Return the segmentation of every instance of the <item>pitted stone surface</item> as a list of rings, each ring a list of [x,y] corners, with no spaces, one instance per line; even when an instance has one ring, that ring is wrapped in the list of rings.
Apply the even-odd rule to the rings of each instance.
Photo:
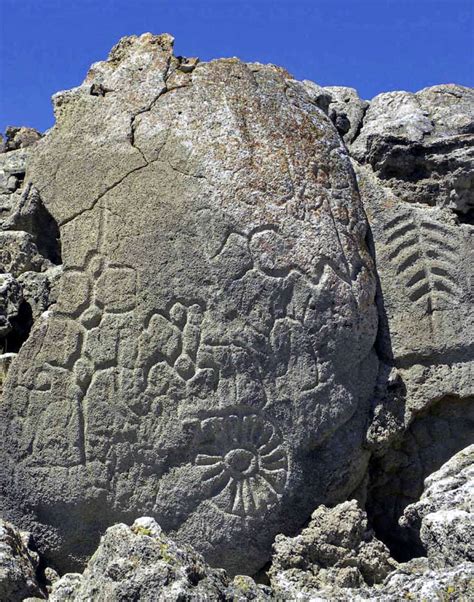
[[[236,572],[254,573],[269,560],[272,540],[278,532],[294,533],[318,503],[334,503],[348,496],[363,479],[368,457],[363,447],[364,431],[377,369],[373,347],[377,326],[373,267],[364,242],[366,224],[348,156],[331,122],[284,70],[272,66],[246,65],[235,59],[201,63],[173,58],[171,37],[146,35],[122,40],[105,63],[94,64],[83,86],[55,96],[57,125],[38,145],[27,177],[60,227],[64,268],[57,305],[39,321],[7,377],[1,421],[3,506],[19,525],[27,524],[35,532],[47,560],[64,571],[81,566],[108,525],[141,514],[153,517],[178,540],[193,544],[209,562]]]
[[[405,538],[398,528],[398,519],[407,505],[416,501],[422,492],[424,479],[457,452],[474,441],[474,318],[472,293],[474,246],[472,213],[474,205],[473,169],[474,161],[474,94],[472,89],[454,85],[439,85],[415,93],[393,92],[379,95],[370,102],[359,133],[350,146],[362,200],[369,220],[371,244],[378,276],[377,301],[380,319],[377,348],[381,362],[375,398],[374,418],[367,437],[377,457],[372,460],[368,509],[378,534],[395,546],[394,538]],[[399,546],[400,557],[408,546],[405,540]]]

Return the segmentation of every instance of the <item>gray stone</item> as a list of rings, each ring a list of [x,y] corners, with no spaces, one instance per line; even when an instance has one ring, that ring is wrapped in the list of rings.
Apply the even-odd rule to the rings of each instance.
[[[24,148],[26,148],[36,143],[41,137],[41,133],[34,129],[34,128],[10,126],[6,129],[2,152],[7,152]]]
[[[415,94],[406,92],[393,92],[381,94],[373,99],[365,116],[362,129],[351,147],[351,153],[360,163],[368,163],[385,185],[390,187],[398,197],[405,201],[422,203],[432,206],[452,208],[462,216],[472,216],[474,209],[474,179],[472,168],[474,157],[474,89],[455,85],[441,85],[421,90]]]
[[[324,88],[313,82],[309,80],[303,80],[303,84],[308,94],[311,99],[324,113],[328,114],[329,106],[331,102],[332,98],[331,94]]]
[[[224,570],[210,568],[200,555],[190,548],[179,546],[164,534],[158,524],[152,518],[142,518],[135,521],[131,527],[124,524],[115,525],[107,530],[83,574],[67,574],[54,583],[49,599],[52,602],[88,602],[92,600],[106,600],[110,602],[123,602],[140,599],[140,602],[198,600],[244,601],[249,600],[262,601],[271,599],[262,586],[258,586],[248,577],[237,576],[232,584]]]
[[[331,97],[328,110],[328,114],[338,130],[345,143],[349,145],[356,139],[361,129],[364,117],[370,103],[361,99],[355,89],[346,87],[333,86],[323,88]]]
[[[23,298],[28,305],[32,320],[34,322],[57,301],[60,287],[60,278],[62,274],[62,265],[51,267],[44,272],[35,272],[31,271],[25,272],[18,277],[18,281],[22,288]]]
[[[52,263],[39,254],[37,247],[31,234],[23,231],[0,231],[0,271],[9,273],[16,278],[24,272],[31,271],[40,272],[52,267]]]
[[[365,246],[366,223],[349,159],[334,127],[303,88],[282,69],[229,59],[195,64],[173,57],[171,37],[146,35],[122,39],[105,62],[94,64],[83,85],[55,96],[56,125],[36,146],[26,175],[31,189],[60,227],[64,270],[58,302],[37,324],[8,375],[1,412],[3,508],[19,525],[30,524],[49,563],[65,571],[81,567],[107,526],[140,514],[151,515],[179,542],[191,542],[211,564],[224,565],[232,574],[257,572],[269,559],[272,540],[278,532],[295,533],[318,503],[334,504],[348,497],[364,478],[369,454],[363,444],[377,364],[373,347],[377,326],[373,264]]]
[[[5,602],[19,602],[28,597],[34,597],[45,599],[45,593],[39,585],[36,572],[39,560],[37,553],[30,548],[30,533],[20,531],[11,524],[0,519],[0,601]]]
[[[404,527],[420,531],[420,537],[432,565],[439,566],[454,566],[465,561],[474,562],[474,444],[454,456],[436,472],[429,476],[425,481],[425,489],[419,501],[407,507],[399,523]]]
[[[9,368],[14,359],[16,358],[17,354],[12,352],[5,353],[1,353],[0,356],[0,397],[3,390],[3,385],[6,379],[6,376]]]
[[[0,341],[6,337],[10,333],[14,326],[13,325],[14,320],[18,315],[20,305],[22,301],[22,292],[19,283],[15,280],[11,274],[4,274],[0,273]]]
[[[45,259],[44,264],[40,269],[45,269],[53,264],[59,264],[61,261],[61,254],[58,225],[47,209],[43,204],[37,190],[29,184],[24,189],[17,201],[13,206],[9,216],[4,221],[2,226],[4,230],[13,231],[19,231],[30,235],[39,252]]]
[[[6,153],[0,153],[0,227],[7,220],[14,210],[20,200],[23,189],[23,185],[26,168],[27,158],[31,150],[20,149]]]
[[[371,101],[359,134],[350,146],[360,191],[371,229],[369,240],[376,263],[378,279],[379,330],[376,347],[381,360],[374,400],[374,417],[368,433],[368,440],[374,455],[371,461],[367,507],[377,531],[403,559],[414,552],[413,543],[404,539],[407,534],[400,531],[398,521],[405,507],[419,498],[423,489],[423,480],[457,452],[474,441],[474,357],[473,353],[474,317],[472,294],[474,248],[470,209],[473,199],[472,175],[473,171],[474,90],[455,86],[435,86],[414,94],[402,92],[382,94]]]
[[[275,540],[272,564],[269,573],[271,584],[276,596],[282,599],[299,599],[299,596],[312,595],[319,591],[355,588],[381,583],[397,565],[384,544],[376,539],[372,531],[368,528],[366,513],[358,507],[356,500],[340,504],[332,509],[321,506],[313,513],[309,524],[295,539],[279,535]]]

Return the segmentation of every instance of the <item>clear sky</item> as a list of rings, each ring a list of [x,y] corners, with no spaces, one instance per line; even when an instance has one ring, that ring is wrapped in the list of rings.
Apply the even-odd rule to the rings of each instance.
[[[297,79],[310,79],[322,85],[344,85],[357,88],[362,97],[369,99],[380,92],[398,89],[414,91],[438,83],[455,83],[474,86],[474,0],[0,0],[0,132],[8,125],[28,125],[43,131],[53,124],[50,97],[54,92],[81,84],[91,62],[105,59],[110,49],[123,35],[168,32],[176,37],[175,53],[187,56],[198,56],[203,60],[226,56],[237,56],[244,60],[276,63],[285,66]]]

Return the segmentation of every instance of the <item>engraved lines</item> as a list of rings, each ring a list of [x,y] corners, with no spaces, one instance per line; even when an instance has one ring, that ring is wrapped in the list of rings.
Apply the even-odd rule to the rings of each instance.
[[[233,415],[208,418],[201,423],[201,430],[206,442],[202,446],[202,452],[196,456],[195,464],[203,469],[202,478],[216,504],[227,513],[242,517],[253,517],[261,515],[281,497],[287,480],[288,460],[280,437],[273,426],[257,414],[242,416]]]
[[[51,362],[45,367],[62,371],[66,378],[70,374],[73,379],[74,387],[72,395],[77,411],[80,463],[86,465],[87,419],[87,398],[89,391],[99,374],[115,370],[119,365],[119,355],[122,338],[120,315],[125,315],[134,310],[136,302],[136,273],[133,268],[126,266],[118,266],[109,262],[105,253],[108,226],[107,201],[103,206],[99,206],[100,214],[99,218],[97,250],[87,253],[83,266],[65,270],[62,280],[62,288],[57,308],[55,312],[58,318],[76,325],[78,340],[74,354],[64,362]],[[116,324],[110,322],[102,335],[97,335],[97,328],[103,321],[106,316],[113,316],[112,321],[119,320]],[[97,341],[91,343],[90,337],[95,337]],[[100,358],[100,351],[105,350],[105,354]],[[99,356],[94,352],[99,349]]]
[[[405,285],[409,299],[415,303],[425,303],[430,313],[435,309],[440,298],[452,303],[459,297],[459,288],[456,271],[458,256],[456,243],[449,240],[453,238],[453,231],[450,227],[433,221],[425,215],[414,210],[397,216],[384,226],[389,261],[394,262],[396,274],[401,277]]]

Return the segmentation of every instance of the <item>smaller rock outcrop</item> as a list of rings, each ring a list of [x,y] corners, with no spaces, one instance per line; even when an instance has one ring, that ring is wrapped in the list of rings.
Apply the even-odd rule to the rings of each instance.
[[[11,524],[0,519],[0,601],[19,602],[28,597],[35,597],[41,599],[47,598],[38,581],[36,573],[39,561],[38,554],[31,549],[29,533],[19,530]]]
[[[457,454],[437,471],[425,479],[425,490],[419,501],[407,507],[400,521],[402,526],[419,532],[422,543],[426,549],[429,560],[435,566],[454,566],[462,562],[474,562],[474,444]]]
[[[353,588],[380,583],[397,565],[384,544],[375,538],[367,523],[367,516],[354,499],[332,508],[321,506],[313,513],[309,525],[297,537],[291,538],[280,535],[275,539],[273,562],[269,573],[272,585],[276,593],[284,599],[296,599],[299,595],[328,589]]]
[[[0,150],[0,353],[8,354],[8,361],[1,363],[1,381],[6,375],[6,371],[12,360],[12,351],[15,355],[28,337],[34,321],[57,300],[59,278],[62,272],[59,233],[57,225],[42,203],[38,192],[30,185],[25,184],[25,178],[28,162],[35,151],[36,143],[42,136],[34,129],[21,127],[9,127]]]
[[[403,200],[410,202],[416,201],[431,206],[449,207],[467,219],[474,212],[473,197],[474,179],[472,173],[472,163],[474,159],[473,135],[474,131],[474,89],[456,85],[438,85],[413,93],[400,91],[380,94],[373,99],[365,115],[362,130],[351,146],[351,155],[359,162],[369,164],[380,179]]]
[[[53,602],[85,602],[91,600],[106,600],[110,602],[119,602],[130,600],[149,602],[159,599],[169,602],[185,600],[262,600],[271,599],[266,588],[258,585],[249,577],[237,576],[232,583],[223,569],[214,569],[205,563],[202,556],[189,547],[179,546],[164,534],[160,526],[151,518],[136,519],[131,527],[120,523],[108,529],[102,538],[99,547],[90,560],[83,574],[71,573],[65,575],[55,583],[49,599]]]
[[[36,129],[27,127],[22,127],[10,126],[6,128],[5,137],[0,148],[0,152],[4,152],[21,149],[30,146],[39,140],[43,136]]]

